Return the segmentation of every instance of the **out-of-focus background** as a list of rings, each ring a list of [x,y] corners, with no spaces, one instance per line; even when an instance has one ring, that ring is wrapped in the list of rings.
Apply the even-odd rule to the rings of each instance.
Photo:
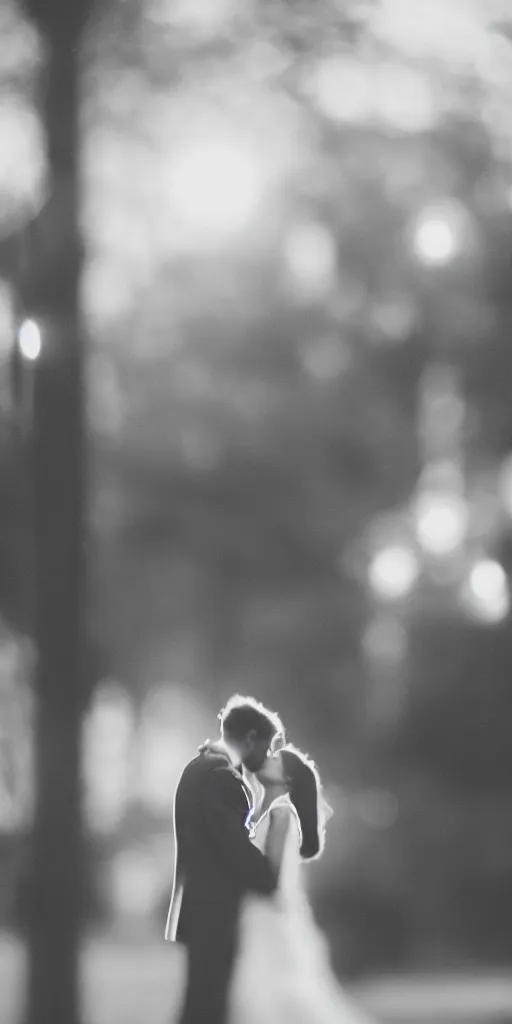
[[[392,1020],[504,1022],[512,1017],[512,982],[507,975],[512,949],[512,636],[509,617],[512,558],[512,25],[507,3],[482,0],[184,0],[109,0],[94,11],[83,46],[81,223],[87,253],[81,291],[88,336],[89,538],[88,673],[93,691],[82,729],[87,816],[88,932],[85,997],[90,1023],[166,1019],[171,954],[162,939],[173,873],[172,794],[182,765],[217,728],[216,714],[232,691],[250,692],[282,713],[291,739],[315,756],[334,812],[324,859],[309,872],[314,910],[329,936],[336,970],[382,1018]],[[30,482],[26,443],[32,429],[30,377],[49,344],[50,328],[36,309],[19,311],[12,247],[0,252],[0,744],[0,1007],[2,1024],[18,1024],[23,988],[27,853],[33,809],[33,649],[29,629],[30,577],[24,562]],[[5,239],[24,229],[50,188],[37,86],[46,55],[36,31],[14,0],[1,0],[0,231]],[[13,337],[24,386],[12,391]]]

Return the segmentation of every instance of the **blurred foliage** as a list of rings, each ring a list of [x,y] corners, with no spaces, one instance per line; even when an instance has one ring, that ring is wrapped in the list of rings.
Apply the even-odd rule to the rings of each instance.
[[[377,784],[395,795],[397,812],[382,823],[367,813],[346,820],[350,850],[341,858],[334,833],[324,881],[317,877],[318,905],[338,935],[340,964],[355,969],[412,960],[422,963],[508,957],[511,770],[508,677],[512,654],[509,625],[487,630],[467,625],[435,592],[407,622],[411,642],[406,665],[391,671],[383,664],[369,669],[360,641],[375,610],[365,584],[368,533],[380,515],[407,505],[424,464],[418,429],[418,386],[425,368],[437,360],[458,366],[467,410],[464,459],[469,484],[494,472],[512,448],[510,319],[512,144],[510,121],[512,45],[506,11],[489,3],[398,0],[368,2],[184,0],[114,1],[97,11],[84,46],[83,226],[87,257],[83,292],[89,335],[91,673],[123,679],[137,705],[163,678],[189,688],[212,714],[233,688],[253,691],[281,711],[294,738],[316,754],[326,776],[352,793]],[[44,163],[31,87],[38,69],[37,42],[10,4],[2,9],[21,56],[0,65],[9,116],[10,162],[0,163],[5,236],[22,225],[34,250],[29,214],[44,198]],[[8,429],[9,408],[0,438],[2,608],[13,625],[27,627],[13,581],[19,441]],[[428,268],[413,252],[414,224],[422,211],[447,204],[463,218],[461,247],[451,265]],[[238,200],[242,176],[215,181],[215,147],[220,138],[235,164],[244,153],[256,168],[258,200],[251,216],[229,228],[229,193]],[[204,150],[191,200],[178,174],[184,154],[207,139],[216,144]],[[37,267],[23,286],[44,326],[45,276]],[[389,685],[397,690],[397,713],[381,719],[370,711]],[[492,541],[506,568],[512,568],[507,524]],[[221,212],[205,229],[193,216],[205,206],[203,192]],[[52,234],[58,212],[51,207],[39,230]],[[3,277],[18,278],[4,243]]]

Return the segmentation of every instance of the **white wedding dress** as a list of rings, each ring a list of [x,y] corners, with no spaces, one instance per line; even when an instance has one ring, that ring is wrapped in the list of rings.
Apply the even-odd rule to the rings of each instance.
[[[368,1024],[368,1018],[345,994],[332,970],[327,942],[313,919],[302,880],[303,865],[300,858],[301,832],[298,816],[289,796],[285,795],[276,799],[253,827],[252,841],[264,853],[272,809],[277,806],[287,808],[289,815],[289,825],[281,865],[277,895],[272,899],[248,898],[242,911],[240,923],[239,950],[232,979],[229,1024],[304,1024]]]

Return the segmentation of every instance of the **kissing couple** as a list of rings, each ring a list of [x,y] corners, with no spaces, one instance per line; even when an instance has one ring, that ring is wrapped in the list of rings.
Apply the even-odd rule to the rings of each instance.
[[[286,741],[281,718],[252,698],[235,695],[219,715],[221,730],[219,742],[207,741],[182,772],[174,797],[175,862],[173,890],[164,937],[186,948],[187,973],[178,996],[182,1004],[174,1019],[184,1024],[323,1024],[352,1024],[363,1024],[365,1016],[352,1004],[333,975],[326,941],[315,923],[308,904],[302,866],[322,855],[325,839],[325,829],[332,812],[324,796],[319,774],[312,760]]]

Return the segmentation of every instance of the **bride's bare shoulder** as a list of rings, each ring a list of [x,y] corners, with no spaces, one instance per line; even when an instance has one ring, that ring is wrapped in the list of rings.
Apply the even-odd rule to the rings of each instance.
[[[272,810],[280,808],[292,810],[293,806],[289,794],[285,793],[278,796],[273,800],[270,806]]]
[[[269,807],[269,815],[275,820],[280,820],[278,819],[287,820],[294,812],[294,807],[290,800],[289,796],[285,794],[274,799]]]
[[[290,808],[280,804],[269,807],[269,815],[271,823],[278,822],[287,822],[291,820],[293,813]]]
[[[295,807],[288,794],[276,798],[269,810],[269,815],[271,823],[275,823],[275,827],[283,831],[288,831],[290,825],[292,822],[295,826],[295,831],[300,846],[302,839],[302,833],[299,816]]]
[[[282,823],[282,828],[287,828],[290,822],[295,822],[299,834],[301,831],[299,818],[295,807],[287,794],[276,799],[271,805],[269,809],[269,815],[271,822]]]

